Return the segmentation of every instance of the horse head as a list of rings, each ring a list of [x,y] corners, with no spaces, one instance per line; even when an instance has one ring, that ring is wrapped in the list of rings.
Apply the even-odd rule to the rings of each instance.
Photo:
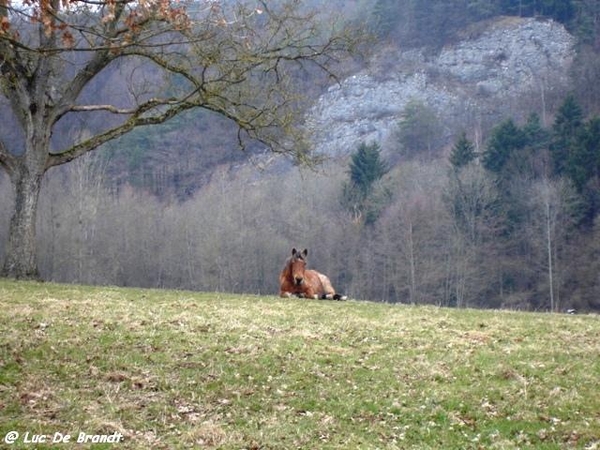
[[[293,283],[297,286],[301,285],[304,281],[304,275],[306,267],[306,259],[308,252],[307,248],[301,252],[293,248],[292,251],[292,255],[290,263],[291,268],[291,272]]]

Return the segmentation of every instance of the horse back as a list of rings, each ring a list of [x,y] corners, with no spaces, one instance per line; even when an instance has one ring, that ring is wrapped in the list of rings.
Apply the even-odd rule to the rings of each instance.
[[[309,284],[312,288],[310,296],[315,296],[318,298],[333,298],[335,292],[331,283],[328,277],[321,273],[314,270],[308,270],[304,273],[306,277],[306,272],[309,272],[309,276],[310,282]]]
[[[329,278],[325,275],[321,273],[317,272],[317,274],[320,280],[321,286],[321,291],[320,296],[333,296],[335,295],[335,291],[333,287]]]

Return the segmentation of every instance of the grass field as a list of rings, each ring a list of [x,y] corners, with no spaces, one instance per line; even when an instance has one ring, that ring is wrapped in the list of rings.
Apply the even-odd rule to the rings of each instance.
[[[354,302],[334,302],[223,294],[73,286],[0,280],[0,448],[23,449],[41,448],[172,449],[180,448],[265,449],[522,449],[600,449],[600,316],[566,315],[447,309]],[[104,435],[120,442],[93,443]],[[89,442],[76,443],[82,432]],[[16,440],[11,446],[5,442],[6,435]]]

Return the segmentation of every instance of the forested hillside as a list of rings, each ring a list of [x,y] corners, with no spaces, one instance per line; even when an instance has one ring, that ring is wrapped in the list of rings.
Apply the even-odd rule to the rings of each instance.
[[[206,111],[190,112],[165,125],[136,130],[93,154],[48,173],[39,216],[40,270],[44,279],[84,283],[166,287],[276,294],[278,272],[293,246],[309,248],[309,264],[330,276],[336,289],[358,299],[464,307],[514,308],[540,310],[600,310],[600,99],[600,19],[600,5],[582,0],[547,1],[381,0],[375,2],[339,1],[331,3],[332,10],[345,12],[348,22],[364,18],[375,36],[363,60],[339,61],[341,72],[349,77],[337,83],[305,73],[306,97],[319,108],[307,112],[307,124],[323,126],[315,145],[330,159],[313,170],[296,168],[283,158],[263,153],[258,144],[239,151],[236,132],[228,121]],[[531,29],[531,43],[537,35],[536,20],[555,33],[569,32],[569,58],[558,58],[549,42],[534,43],[554,74],[564,71],[566,77],[554,79],[539,72],[522,75],[532,82],[531,92],[518,92],[508,101],[507,88],[485,72],[468,81],[446,75],[440,61],[458,70],[469,62],[440,58],[494,30],[501,36],[522,25]],[[401,94],[388,92],[389,108],[383,112],[365,101],[367,89],[385,87],[396,74],[403,80],[426,80],[414,85],[416,91],[442,86],[436,94],[392,104]],[[499,74],[533,58],[522,44],[523,54],[494,51],[487,60]],[[3,173],[0,177],[0,210],[11,210],[9,182]],[[87,95],[109,96],[111,83],[119,83],[118,69]],[[9,216],[0,215],[0,258],[3,251]],[[443,106],[453,102],[471,115],[444,114]],[[332,142],[343,143],[341,152],[326,152]]]

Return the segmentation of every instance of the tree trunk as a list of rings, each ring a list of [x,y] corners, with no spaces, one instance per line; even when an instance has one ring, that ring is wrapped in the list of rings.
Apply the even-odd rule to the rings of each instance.
[[[409,290],[410,302],[413,305],[417,303],[416,294],[416,280],[415,257],[413,226],[412,221],[409,221],[409,228],[408,233],[409,243],[408,241],[409,249],[409,254],[410,276],[410,286]]]
[[[546,202],[545,208],[546,222],[546,241],[547,249],[548,271],[549,290],[550,302],[550,311],[555,312],[557,308],[556,308],[554,296],[554,274],[553,270],[552,237],[552,229],[550,205],[550,199],[548,198]]]
[[[23,165],[15,170],[11,177],[15,192],[15,208],[10,224],[8,243],[5,260],[1,275],[7,277],[21,279],[39,279],[36,250],[36,215],[43,171],[31,171]]]

